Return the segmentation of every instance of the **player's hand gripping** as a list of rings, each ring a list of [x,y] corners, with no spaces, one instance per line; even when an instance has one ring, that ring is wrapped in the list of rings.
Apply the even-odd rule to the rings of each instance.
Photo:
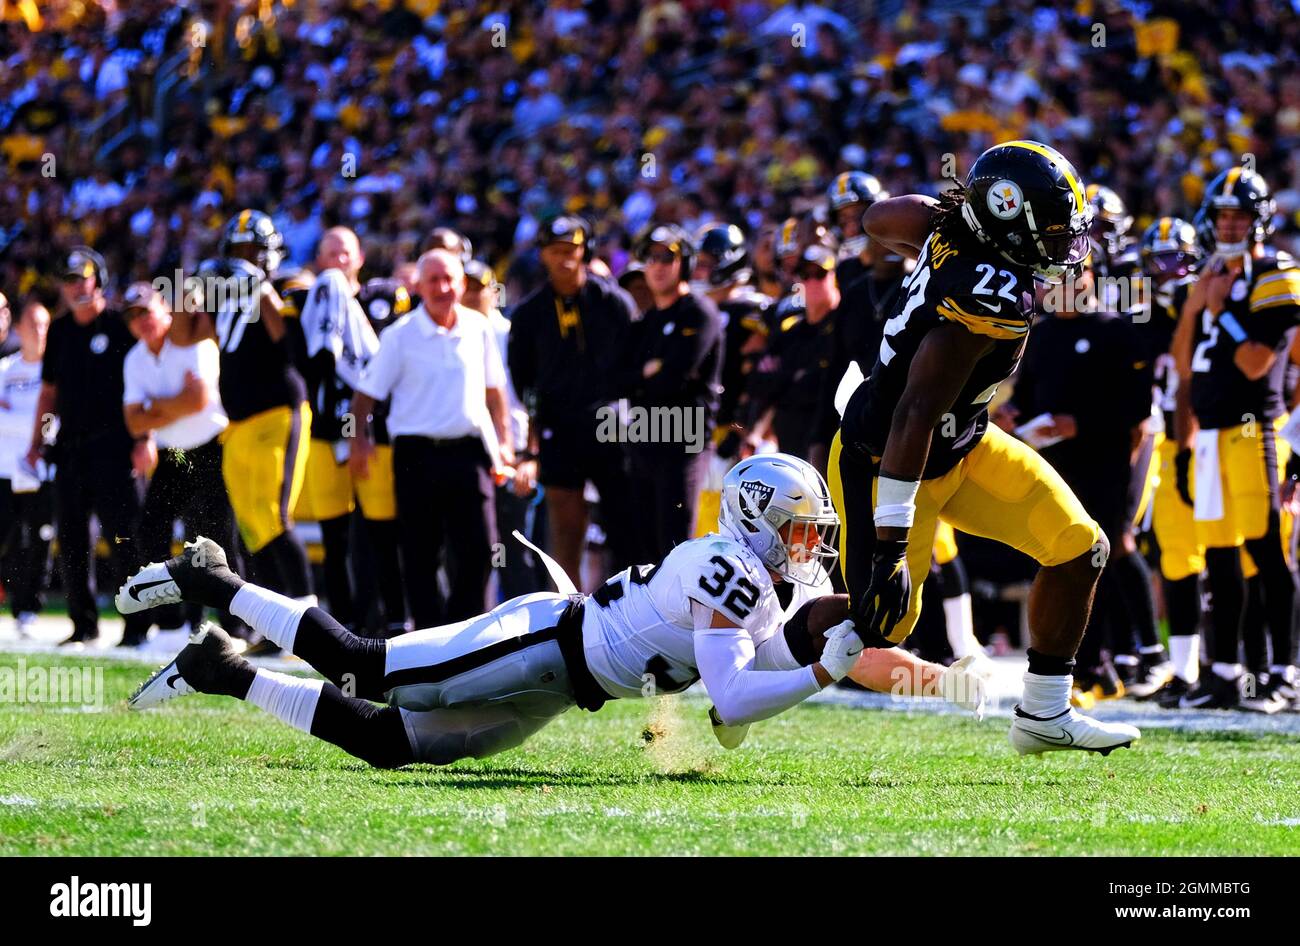
[[[869,586],[859,605],[861,627],[885,637],[906,613],[911,594],[911,581],[906,562],[907,539],[882,539],[877,537]]]
[[[864,647],[863,643],[855,631],[853,619],[848,619],[825,631],[826,641],[819,661],[822,667],[835,681],[839,681],[851,671]]]

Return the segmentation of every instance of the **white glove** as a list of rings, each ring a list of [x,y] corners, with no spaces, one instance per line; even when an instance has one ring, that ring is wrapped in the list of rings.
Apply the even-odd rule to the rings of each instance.
[[[841,680],[855,665],[864,645],[855,631],[854,622],[848,619],[825,631],[826,642],[819,661],[822,666],[835,681]]]
[[[956,661],[944,670],[939,679],[939,692],[945,700],[973,713],[977,720],[982,720],[985,714],[987,701],[987,668],[979,663],[976,655],[969,655]]]
[[[734,750],[742,744],[747,736],[750,727],[749,723],[739,726],[727,726],[718,715],[716,707],[710,706],[709,713],[709,718],[712,725],[712,731],[720,745],[727,750]]]

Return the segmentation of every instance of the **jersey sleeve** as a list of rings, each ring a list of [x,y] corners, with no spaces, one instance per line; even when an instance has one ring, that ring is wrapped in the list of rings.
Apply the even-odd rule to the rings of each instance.
[[[1300,268],[1287,266],[1261,276],[1255,282],[1249,297],[1250,324],[1247,329],[1249,335],[1260,342],[1275,347],[1289,329],[1300,322]]]
[[[958,323],[974,334],[1005,340],[1022,337],[1029,333],[1029,322],[1015,304],[995,296],[988,298],[970,293],[951,292],[937,299],[935,308],[938,315],[945,320]]]
[[[694,550],[690,562],[679,571],[682,591],[687,599],[698,602],[723,615],[733,623],[752,633],[758,630],[767,612],[765,596],[771,595],[770,580],[761,572],[756,560],[742,552],[735,544],[724,539],[702,543],[699,549]]]

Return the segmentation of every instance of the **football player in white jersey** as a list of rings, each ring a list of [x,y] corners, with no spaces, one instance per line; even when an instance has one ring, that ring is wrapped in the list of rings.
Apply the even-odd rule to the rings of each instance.
[[[395,767],[418,761],[444,765],[462,758],[488,756],[517,746],[551,720],[575,705],[592,712],[611,699],[680,692],[701,678],[715,706],[710,714],[721,743],[738,746],[749,724],[788,709],[850,673],[863,684],[900,690],[898,666],[912,674],[901,690],[958,695],[974,710],[983,698],[979,680],[963,670],[923,664],[899,649],[865,652],[847,616],[847,599],[812,597],[827,587],[824,566],[834,560],[838,522],[826,484],[810,464],[791,456],[772,454],[745,460],[725,477],[720,533],[678,545],[659,565],[627,568],[590,596],[541,593],[517,597],[476,618],[387,640],[359,639],[320,609],[242,580],[228,568],[221,547],[202,538],[169,561],[142,569],[118,591],[117,606],[124,614],[183,600],[229,609],[282,648],[304,659],[327,679],[305,679],[253,667],[236,652],[224,631],[208,624],[169,664],[146,681],[129,702],[138,710],[193,691],[241,698],[377,767]],[[794,592],[783,605],[775,588],[788,582]]]

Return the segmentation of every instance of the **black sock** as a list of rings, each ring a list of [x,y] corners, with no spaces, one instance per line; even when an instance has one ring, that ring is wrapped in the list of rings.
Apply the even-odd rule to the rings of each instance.
[[[373,553],[375,580],[379,587],[383,610],[384,621],[389,629],[404,627],[407,616],[407,610],[404,593],[398,541],[398,528],[396,520],[377,520],[365,519],[365,525]]]
[[[958,597],[969,592],[969,586],[966,572],[959,556],[949,562],[938,566],[937,574],[939,590],[943,599],[947,600]]]
[[[365,700],[346,696],[336,686],[327,683],[322,688],[310,729],[312,735],[329,742],[375,767],[392,768],[410,764],[416,760],[399,711],[396,707],[381,707]]]
[[[1112,558],[1108,563],[1108,567],[1114,569],[1115,581],[1119,592],[1122,596],[1133,630],[1137,636],[1139,645],[1144,648],[1157,646],[1160,642],[1156,621],[1150,569],[1144,558],[1139,553],[1131,553],[1118,559]]]
[[[1192,575],[1176,580],[1164,579],[1163,588],[1166,612],[1171,636],[1192,636],[1196,634],[1200,614],[1198,585],[1199,575]]]
[[[305,549],[300,541],[291,532],[285,532],[270,542],[253,557],[257,559],[268,559],[274,563],[272,567],[279,581],[279,586],[266,586],[289,597],[302,598],[312,595],[310,568]]]
[[[1039,675],[1052,676],[1060,676],[1074,673],[1075,659],[1046,655],[1029,648],[1027,652],[1029,660],[1029,672]]]
[[[1281,547],[1280,532],[1272,521],[1269,529],[1262,538],[1247,540],[1246,546],[1258,568],[1263,590],[1263,603],[1272,646],[1272,663],[1283,665],[1291,663],[1294,647],[1294,621],[1296,594],[1296,575],[1287,564]]]
[[[1245,604],[1245,583],[1242,577],[1239,548],[1235,547],[1207,548],[1206,553],[1206,585],[1208,590],[1210,622],[1213,632],[1211,656],[1217,662],[1235,664],[1239,659],[1240,628]]]
[[[346,688],[348,695],[371,700],[383,700],[383,685],[387,650],[385,641],[359,637],[348,630],[319,607],[311,607],[301,616],[294,639],[293,652],[336,685]]]
[[[351,580],[349,573],[349,551],[350,517],[345,515],[319,522],[324,550],[324,560],[323,567],[326,599],[332,616],[343,625],[354,625],[356,619]]]

